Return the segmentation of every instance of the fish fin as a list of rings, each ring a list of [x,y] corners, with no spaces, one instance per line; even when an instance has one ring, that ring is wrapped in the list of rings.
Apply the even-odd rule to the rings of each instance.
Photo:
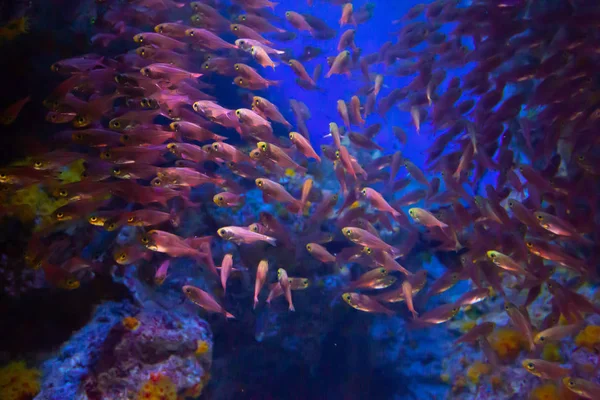
[[[277,246],[277,240],[275,238],[269,237],[270,238],[266,240],[267,242],[268,243],[275,247]]]

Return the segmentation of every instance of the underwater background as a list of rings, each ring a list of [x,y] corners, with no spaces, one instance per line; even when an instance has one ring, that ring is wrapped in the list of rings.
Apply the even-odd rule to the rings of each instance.
[[[249,0],[85,0],[6,1],[0,5],[1,96],[0,105],[0,400],[125,399],[600,399],[599,181],[600,169],[600,84],[598,80],[600,5],[586,0],[289,1]]]

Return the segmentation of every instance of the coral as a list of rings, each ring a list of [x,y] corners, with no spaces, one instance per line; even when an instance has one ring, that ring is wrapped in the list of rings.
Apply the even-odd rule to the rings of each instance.
[[[138,394],[136,400],[177,400],[177,389],[173,382],[167,376],[160,374],[151,374],[150,379],[143,385]]]
[[[594,350],[600,343],[600,326],[594,325],[589,325],[575,337],[575,344],[579,347],[583,347],[590,350]]]
[[[0,369],[0,400],[26,400],[31,399],[39,393],[40,389],[40,372],[36,369],[28,369],[23,361],[18,362],[13,362],[1,368]]]
[[[503,329],[498,329],[490,335],[489,340],[492,347],[502,361],[514,361],[524,346],[524,340],[520,332],[510,328],[501,328]]]
[[[554,343],[552,343],[544,346],[542,353],[542,359],[543,359],[547,361],[559,362],[563,363],[563,360],[560,354],[560,349],[558,345]]]
[[[558,390],[555,384],[551,383],[547,383],[533,389],[530,395],[529,400],[560,400]]]
[[[201,357],[196,356],[198,339],[204,341],[212,349],[212,336],[207,323],[184,307],[171,307],[168,311],[155,305],[148,301],[142,310],[126,302],[121,303],[107,302],[98,306],[92,319],[84,328],[74,334],[52,359],[47,360],[42,366],[45,378],[37,400],[58,399],[76,399],[83,398],[76,393],[85,393],[86,398],[113,399],[132,398],[148,385],[149,377],[157,378],[151,387],[163,388],[167,394],[169,386],[165,380],[151,374],[167,377],[175,392],[185,392],[189,389],[199,390],[198,385],[205,386],[210,360],[206,360],[210,352]],[[140,324],[135,332],[126,328],[122,321],[132,314]]]
[[[202,356],[209,352],[210,348],[210,344],[205,340],[198,340],[197,343],[196,355],[198,356]]]
[[[139,328],[141,323],[140,322],[137,318],[128,316],[128,317],[123,318],[122,323],[125,328],[131,331],[135,331]]]
[[[4,26],[0,28],[0,41],[3,40],[10,41],[23,34],[29,32],[30,19],[26,16],[23,16],[18,18],[13,19]]]
[[[467,372],[467,377],[472,383],[477,384],[479,383],[481,376],[489,374],[491,371],[491,364],[486,364],[479,362],[475,362],[470,367]]]

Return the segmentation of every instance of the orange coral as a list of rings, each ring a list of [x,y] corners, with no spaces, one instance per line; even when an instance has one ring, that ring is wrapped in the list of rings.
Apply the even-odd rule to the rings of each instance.
[[[151,374],[150,379],[143,385],[138,394],[136,400],[177,400],[177,389],[174,383],[166,376],[159,373],[155,374]]]
[[[197,343],[197,348],[195,353],[197,356],[201,356],[207,353],[210,349],[210,347],[207,341],[203,340],[198,340]]]
[[[579,347],[583,347],[590,350],[597,348],[600,343],[600,326],[592,325],[588,326],[576,336],[575,340],[575,344]]]
[[[560,400],[561,398],[559,397],[558,390],[555,384],[551,383],[547,383],[537,387],[533,389],[530,395],[530,400]]]
[[[32,399],[40,392],[40,372],[36,369],[27,369],[25,362],[13,362],[1,368],[0,369],[0,400],[27,400]]]
[[[128,317],[123,318],[122,323],[125,328],[131,331],[135,331],[140,328],[141,323],[137,318],[128,316]]]
[[[509,328],[496,329],[490,336],[489,340],[492,347],[502,361],[514,361],[524,346],[524,339],[519,331]]]
[[[485,364],[480,362],[475,362],[470,367],[467,372],[467,376],[472,383],[477,384],[479,383],[481,376],[489,374],[491,371],[491,367],[489,364]]]

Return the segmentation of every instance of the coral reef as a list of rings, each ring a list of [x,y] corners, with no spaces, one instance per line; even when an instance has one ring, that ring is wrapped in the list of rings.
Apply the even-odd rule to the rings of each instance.
[[[196,393],[206,384],[210,362],[206,357],[197,357],[198,340],[204,342],[208,347],[212,347],[212,337],[207,323],[185,309],[174,309],[167,311],[158,307],[147,306],[141,309],[129,303],[107,302],[98,306],[90,323],[74,334],[68,342],[62,346],[55,357],[46,361],[42,366],[44,380],[37,400],[72,399],[119,399],[139,393],[142,400],[142,393],[147,389],[179,393]],[[138,329],[128,329],[122,322],[132,314],[139,323]]]

